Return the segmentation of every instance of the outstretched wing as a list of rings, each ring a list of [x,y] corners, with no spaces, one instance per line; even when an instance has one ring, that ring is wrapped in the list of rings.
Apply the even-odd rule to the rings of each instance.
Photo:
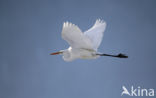
[[[97,20],[96,21],[92,28],[91,28],[85,32],[84,31],[84,35],[88,37],[91,41],[91,42],[93,45],[94,50],[97,50],[101,43],[103,36],[103,34],[105,30],[106,26],[106,22],[105,22],[102,20],[99,19]]]
[[[62,38],[68,42],[71,46],[73,48],[80,48],[89,49],[93,49],[92,43],[91,43],[90,39],[83,34],[79,28],[79,27],[71,23],[67,22],[66,21],[63,25],[62,36]]]

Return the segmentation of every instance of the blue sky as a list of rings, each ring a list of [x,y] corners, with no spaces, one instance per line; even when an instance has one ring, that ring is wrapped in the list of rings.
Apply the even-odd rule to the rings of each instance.
[[[0,51],[0,96],[3,98],[121,98],[122,85],[129,87],[133,86],[137,87],[139,86],[143,88],[156,88],[155,69],[156,71],[156,48],[155,44],[156,30],[156,0],[88,0],[67,0],[69,1],[61,0],[1,0],[0,3]],[[79,26],[84,31],[90,28],[94,23],[97,18],[101,18],[107,22],[107,26],[99,51],[105,53],[113,54],[124,53],[128,55],[129,59],[121,59],[108,57],[104,57],[94,60],[76,60],[72,62],[64,62],[61,56],[51,56],[49,53],[68,48],[70,46],[61,37],[62,25],[64,21],[69,21]]]

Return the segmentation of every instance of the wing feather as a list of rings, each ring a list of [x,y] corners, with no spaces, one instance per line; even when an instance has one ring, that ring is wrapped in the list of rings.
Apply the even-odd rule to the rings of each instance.
[[[91,41],[91,42],[93,45],[94,50],[96,50],[96,52],[101,43],[103,36],[103,34],[105,30],[106,26],[106,22],[102,21],[104,20],[97,19],[95,23],[92,28],[91,28],[85,32],[84,31],[84,35],[88,37]]]
[[[89,49],[93,49],[92,43],[91,42],[89,38],[85,36],[79,28],[79,27],[71,23],[67,22],[66,21],[63,25],[62,36],[63,39],[67,41],[69,45],[71,45],[72,48],[82,48]]]

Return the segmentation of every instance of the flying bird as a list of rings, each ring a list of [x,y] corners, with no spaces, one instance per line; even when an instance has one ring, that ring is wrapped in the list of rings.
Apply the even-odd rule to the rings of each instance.
[[[99,46],[100,46],[104,33],[104,32],[106,28],[106,22],[102,20],[98,19],[97,19],[94,25],[88,30],[84,32],[82,32],[78,26],[69,22],[64,22],[63,25],[62,34],[62,38],[66,41],[67,41],[70,46],[68,49],[57,51],[59,52],[51,53],[51,55],[55,55],[62,54],[65,61],[71,61],[77,59],[95,59],[101,56],[108,56],[122,58],[127,58],[129,57],[125,55],[120,53],[121,54],[115,55],[105,54],[101,54],[101,53],[97,51]]]

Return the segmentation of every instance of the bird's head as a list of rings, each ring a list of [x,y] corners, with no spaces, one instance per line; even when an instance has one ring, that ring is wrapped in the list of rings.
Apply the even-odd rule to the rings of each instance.
[[[71,56],[71,51],[70,53],[71,48],[65,50],[63,50],[49,54],[52,55],[59,55],[59,54],[63,55],[63,59],[66,61],[71,61],[75,59],[75,58]]]

